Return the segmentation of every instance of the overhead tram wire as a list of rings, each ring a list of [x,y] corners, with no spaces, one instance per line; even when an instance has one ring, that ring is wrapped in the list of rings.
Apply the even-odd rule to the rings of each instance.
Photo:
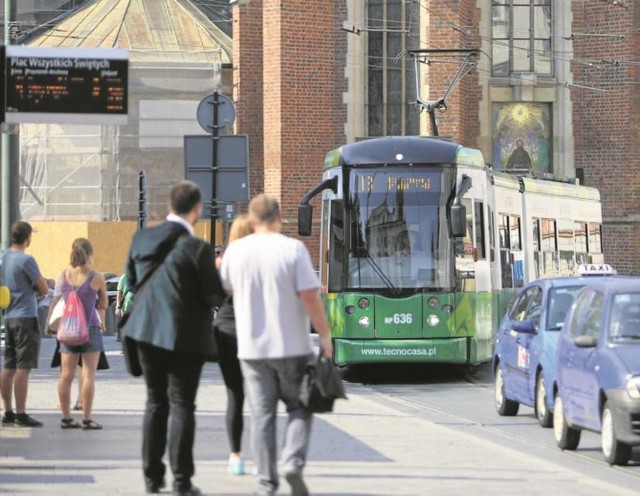
[[[96,20],[89,30],[84,27],[85,21],[89,20],[96,11],[97,6],[87,6],[85,15],[73,28],[68,39],[79,40],[85,40],[90,37],[82,37],[82,32],[94,32],[102,20],[104,19],[105,15],[100,17],[96,16]],[[108,11],[106,15],[110,14],[117,7],[117,3],[111,3]],[[85,9],[81,9],[65,19],[67,20],[76,16]],[[77,30],[81,29],[81,25],[83,30],[79,35],[74,33]],[[48,32],[44,32],[42,36],[46,37]],[[77,46],[81,43],[76,43],[75,46]]]
[[[477,37],[484,41],[502,46],[509,47],[509,43],[503,43],[499,40],[495,40],[493,37],[480,34],[479,26],[463,26],[453,22],[434,12],[428,7],[422,3],[422,0],[411,0],[414,4],[418,5],[430,14],[437,18],[442,20],[446,24],[443,28],[449,28],[469,36]],[[514,46],[513,48],[527,54],[532,54],[541,55],[547,57],[551,60],[557,60],[567,62],[579,61],[579,59],[561,57],[557,55],[551,55],[547,52],[543,50],[535,50]],[[620,40],[626,39],[624,34],[604,34],[601,36],[616,38]],[[572,33],[572,36],[576,37],[584,35],[589,37],[589,33]],[[561,38],[566,39],[566,36],[560,35],[555,35],[551,34],[550,38]],[[478,29],[478,33],[469,32],[468,29]]]
[[[435,17],[441,20],[445,24],[444,28],[449,28],[469,36],[475,36],[485,41],[496,44],[501,44],[508,47],[508,43],[503,43],[494,40],[490,37],[476,33],[469,32],[470,29],[478,29],[478,26],[473,25],[467,26],[452,22],[441,15],[434,12],[419,0],[411,0],[412,4],[425,10]],[[533,54],[541,55],[547,57],[552,61],[574,62],[586,66],[594,66],[593,61],[584,60],[559,56],[557,51],[550,54],[542,50],[533,50],[528,48],[514,47],[514,49],[524,52],[528,55]],[[262,12],[262,7],[251,6],[250,4],[240,7],[243,9],[253,10]],[[250,53],[263,54],[263,49],[256,48],[247,50],[245,48],[245,53]],[[559,82],[558,86],[579,86],[574,83]],[[634,61],[618,61],[620,66],[626,63],[632,65],[637,63]],[[382,23],[384,19],[379,19],[368,17],[367,22],[378,21]],[[561,35],[551,34],[550,38],[566,38],[566,36]],[[403,21],[395,20],[386,20],[387,23],[392,22],[400,25]],[[610,37],[623,39],[624,35],[611,34]],[[336,18],[332,14],[320,15],[324,17],[330,17],[333,21]],[[575,38],[583,33],[571,33]],[[598,88],[592,88],[598,91],[603,91]],[[488,56],[484,50],[480,52]],[[337,30],[343,27],[336,26]],[[587,86],[579,85],[582,87],[591,88]],[[350,63],[359,65],[357,62]],[[419,42],[426,45],[424,41]],[[386,57],[390,59],[395,57]],[[410,21],[414,23],[417,21]]]

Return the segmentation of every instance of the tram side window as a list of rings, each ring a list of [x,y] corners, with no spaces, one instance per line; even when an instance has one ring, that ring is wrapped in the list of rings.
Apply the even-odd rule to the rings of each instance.
[[[572,275],[575,271],[575,257],[574,234],[573,230],[574,226],[571,221],[561,220],[559,221],[558,238],[558,242],[560,265],[560,273],[563,275]]]
[[[537,279],[541,277],[541,272],[543,265],[543,257],[541,239],[541,220],[538,218],[532,218],[533,239],[534,263],[534,268],[535,278]]]
[[[493,263],[495,256],[495,230],[494,232],[495,226],[493,212],[489,206],[488,209],[489,233],[489,243],[491,260]]]
[[[513,270],[510,253],[510,243],[509,216],[501,214],[498,216],[499,228],[499,236],[500,258],[502,282],[502,288],[508,288],[513,287]]]
[[[343,208],[343,200],[331,200],[331,220],[330,225],[332,226],[331,235],[329,242],[329,251],[328,255],[331,259],[329,264],[328,285],[328,292],[338,292],[343,290],[342,278],[344,261],[345,245],[345,230]]]
[[[512,278],[512,269],[509,251],[509,239],[508,216],[504,215],[498,215],[499,229],[499,238],[500,258],[502,282],[502,287],[504,288],[513,287]]]
[[[500,249],[508,249],[510,245],[509,240],[508,216],[504,215],[499,215],[499,235]]]
[[[321,253],[319,266],[320,270],[320,274],[321,286],[323,290],[326,290],[328,286],[328,274],[327,272],[329,260],[329,232],[330,227],[329,220],[329,209],[330,203],[328,199],[324,199],[322,202],[322,226],[320,243],[321,247],[320,253]]]
[[[575,259],[577,265],[589,263],[588,255],[587,236],[587,223],[581,222],[576,222],[574,225]]]
[[[474,212],[475,234],[475,247],[478,259],[486,259],[485,234],[484,226],[485,228],[484,215],[484,206],[483,202],[476,200],[474,203]]]
[[[510,243],[510,249],[513,251],[519,251],[522,249],[521,236],[521,232],[520,217],[516,216],[509,216],[509,223],[510,237],[509,235]]]
[[[587,248],[590,258],[589,262],[594,263],[603,263],[604,261],[602,245],[602,228],[600,223],[589,223],[588,226],[589,226],[587,242]]]
[[[509,217],[510,240],[511,258],[513,262],[513,281],[514,287],[522,287],[524,284],[524,260],[522,250],[522,243],[521,220],[519,216],[512,216]]]
[[[541,226],[540,233],[542,252],[541,277],[557,276],[558,266],[557,241],[557,230],[556,221],[551,219],[541,219]]]
[[[462,201],[466,209],[466,232],[463,238],[454,240],[456,263],[456,271],[458,288],[463,291],[475,291],[475,271],[473,255],[474,247],[474,241],[473,232],[474,224],[471,200],[464,198]]]

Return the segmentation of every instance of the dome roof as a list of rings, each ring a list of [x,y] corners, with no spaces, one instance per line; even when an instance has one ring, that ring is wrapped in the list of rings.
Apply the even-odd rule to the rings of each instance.
[[[76,11],[46,32],[29,42],[29,46],[62,47],[110,48],[116,47],[128,49],[131,61],[210,63],[214,60],[210,53],[220,53],[220,63],[231,63],[232,47],[230,38],[187,0],[96,0]]]

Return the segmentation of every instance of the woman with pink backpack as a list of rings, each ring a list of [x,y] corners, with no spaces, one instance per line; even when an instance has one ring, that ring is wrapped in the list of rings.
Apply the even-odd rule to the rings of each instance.
[[[93,249],[91,244],[86,238],[79,238],[73,241],[70,259],[70,266],[61,273],[57,280],[53,299],[50,308],[53,309],[60,298],[64,298],[64,311],[57,328],[57,337],[60,342],[61,362],[61,373],[58,385],[58,394],[63,416],[61,423],[61,429],[70,429],[81,428],[87,430],[101,429],[103,427],[93,420],[91,415],[95,388],[95,375],[101,351],[104,351],[102,336],[104,331],[105,313],[108,301],[104,276],[100,273],[93,270]],[[71,415],[71,388],[78,364],[79,355],[82,359],[82,383],[81,400],[83,416],[82,423],[78,423]]]

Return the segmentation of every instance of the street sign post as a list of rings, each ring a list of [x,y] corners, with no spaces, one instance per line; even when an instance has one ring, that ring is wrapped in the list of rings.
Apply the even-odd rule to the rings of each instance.
[[[216,202],[248,201],[249,192],[248,183],[248,135],[241,135],[218,136],[218,155],[216,171],[216,187],[215,194],[213,194],[211,177],[214,172],[213,168],[212,143],[213,137],[209,135],[184,136],[185,164],[185,177],[197,183],[201,189],[204,198],[215,198]]]
[[[200,103],[197,110],[197,119],[201,127],[212,135],[194,136],[185,136],[184,146],[185,154],[185,177],[197,183],[203,194],[203,198],[210,198],[209,205],[204,202],[203,214],[205,214],[207,207],[211,225],[211,242],[215,245],[215,225],[218,214],[217,209],[218,202],[248,201],[248,139],[247,135],[222,136],[221,131],[230,131],[235,117],[235,108],[229,98],[216,92],[206,97]]]

